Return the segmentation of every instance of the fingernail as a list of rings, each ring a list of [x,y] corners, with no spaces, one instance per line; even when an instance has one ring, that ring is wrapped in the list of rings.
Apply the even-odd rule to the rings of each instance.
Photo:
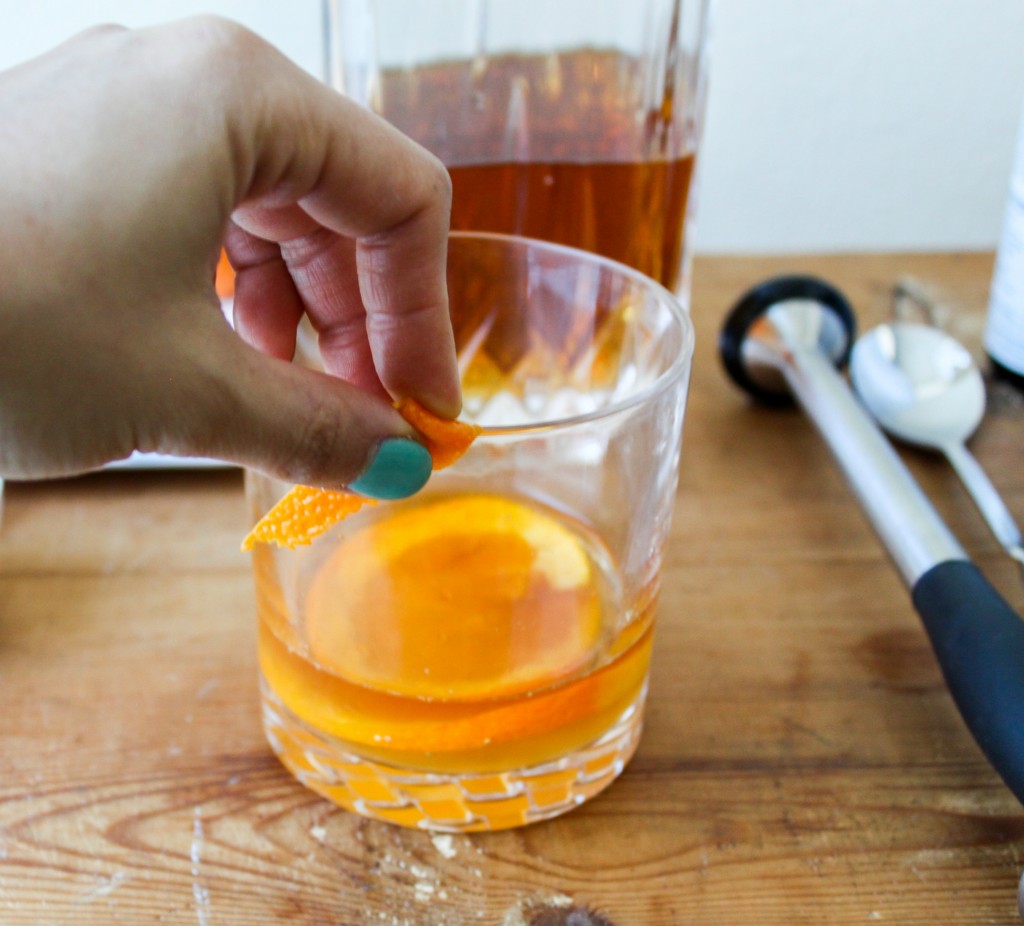
[[[432,461],[429,451],[421,444],[413,440],[404,438],[389,438],[380,443],[363,472],[349,484],[349,488],[363,495],[377,499],[390,500],[408,497],[423,487],[429,479],[432,469]]]

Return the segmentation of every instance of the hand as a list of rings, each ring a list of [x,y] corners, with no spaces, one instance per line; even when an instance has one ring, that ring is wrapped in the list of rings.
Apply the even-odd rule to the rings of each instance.
[[[206,17],[136,32],[109,26],[89,31],[0,78],[0,476],[32,478],[80,472],[139,450],[218,457],[308,485],[346,485],[361,474],[387,438],[413,436],[390,400],[411,396],[441,415],[455,416],[461,404],[443,274],[451,187],[441,163],[391,127],[309,76],[256,36],[229,21]],[[222,243],[237,270],[234,333],[222,318],[212,272]],[[317,331],[328,376],[289,363],[303,314]]]

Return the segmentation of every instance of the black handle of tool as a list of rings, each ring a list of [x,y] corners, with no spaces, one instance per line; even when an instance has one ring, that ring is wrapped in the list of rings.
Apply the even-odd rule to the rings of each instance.
[[[913,603],[923,621],[949,689],[966,724],[985,755],[1019,801],[1024,804],[1024,622],[992,586],[973,563],[962,559],[939,563],[919,578],[912,590]]]

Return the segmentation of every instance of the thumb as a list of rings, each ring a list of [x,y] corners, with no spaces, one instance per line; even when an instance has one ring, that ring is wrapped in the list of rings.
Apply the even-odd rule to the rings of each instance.
[[[391,499],[409,497],[425,485],[433,467],[428,449],[416,439],[415,432],[386,400],[376,397],[333,376],[264,355],[232,335],[204,351],[206,374],[198,380],[207,384],[190,396],[189,409],[174,416],[175,422],[164,439],[172,444],[171,452],[210,457],[246,466],[289,482],[328,488],[347,487],[372,498]]]

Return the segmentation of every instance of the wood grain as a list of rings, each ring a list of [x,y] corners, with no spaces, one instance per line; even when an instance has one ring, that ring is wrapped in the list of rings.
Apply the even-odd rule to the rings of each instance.
[[[977,350],[992,261],[985,254],[698,260],[693,310],[699,341],[685,430],[682,476],[665,574],[647,728],[635,762],[608,792],[569,816],[522,830],[441,841],[342,813],[294,784],[265,747],[258,719],[252,590],[247,559],[237,550],[245,519],[238,473],[110,474],[59,483],[9,486],[0,551],[0,925],[25,924],[364,924],[445,926],[513,924],[529,899],[572,899],[600,910],[617,926],[1013,923],[1016,884],[1024,859],[1024,813],[980,756],[951,704],[906,594],[812,427],[796,411],[756,409],[725,379],[714,351],[718,325],[731,303],[750,285],[778,271],[813,271],[847,290],[865,326],[886,317],[891,283],[907,272],[932,286],[949,307],[945,323]],[[1024,588],[946,465],[921,453],[903,456],[965,547],[1014,607],[1024,611]],[[1024,520],[1024,400],[993,385],[991,409],[972,446],[1017,516]]]

